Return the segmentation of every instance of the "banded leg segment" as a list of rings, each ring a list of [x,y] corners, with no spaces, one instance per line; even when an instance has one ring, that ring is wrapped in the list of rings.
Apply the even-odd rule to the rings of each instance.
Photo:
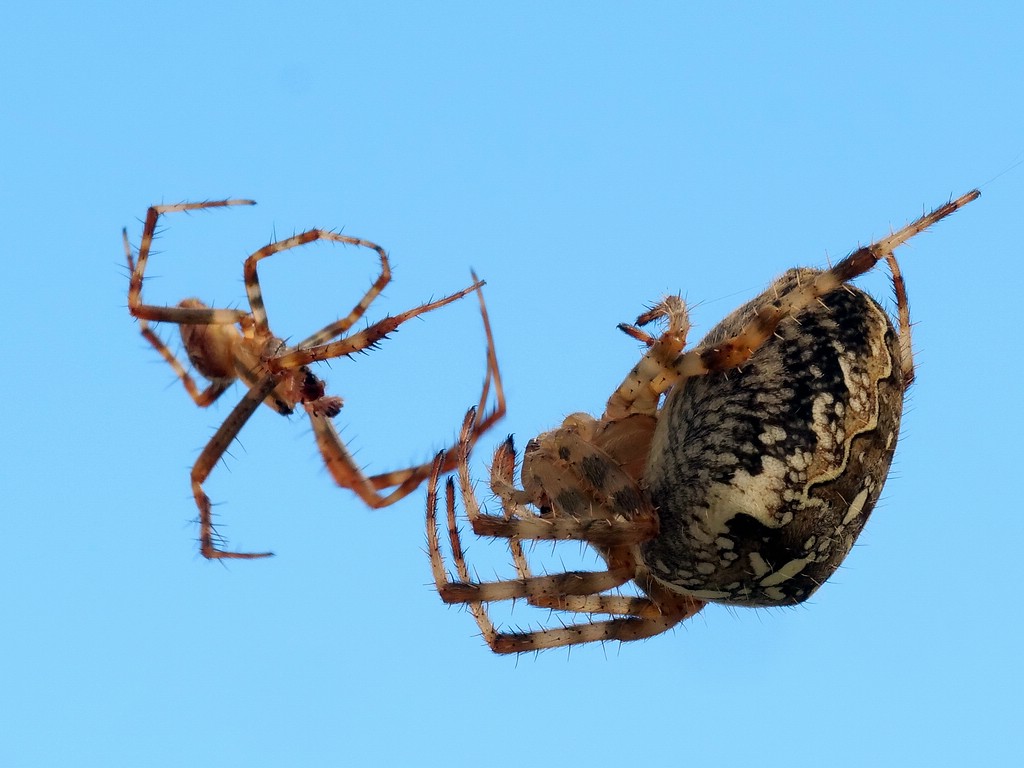
[[[682,353],[670,366],[661,367],[656,358],[657,343],[652,347],[608,401],[604,418],[617,418],[626,413],[646,412],[667,390],[690,377],[729,370],[742,364],[770,337],[783,319],[797,315],[804,307],[874,267],[880,259],[889,259],[895,249],[926,229],[979,197],[981,192],[973,190],[925,215],[886,238],[853,252],[830,269],[819,273],[815,279],[784,294],[769,305],[761,308],[753,319],[735,336],[709,348],[699,348]]]
[[[905,282],[894,253],[888,253],[886,258],[890,271],[897,308],[898,332],[901,357],[901,369],[904,389],[908,388],[915,379],[912,338],[912,328],[909,311],[909,301]]]
[[[481,288],[484,283],[478,282],[469,287],[443,298],[385,318],[371,325],[365,329],[340,340],[311,347],[302,347],[277,357],[269,362],[272,370],[284,370],[298,367],[316,362],[347,356],[372,348],[407,321],[431,311],[452,303]]]
[[[137,263],[133,260],[126,230],[123,230],[123,239],[129,269],[131,274],[128,297],[128,306],[131,314],[141,320],[190,324],[234,324],[249,316],[245,311],[207,308],[186,308],[144,304],[141,296],[144,277],[159,216],[169,213],[239,205],[255,205],[254,200],[232,199],[149,207],[147,214],[139,247]]]
[[[136,265],[126,231],[123,231],[123,238],[126,260],[131,278],[129,293],[129,305],[131,310],[132,294],[133,290],[136,303],[132,313],[138,318],[140,333],[171,367],[181,381],[187,392],[197,406],[206,407],[216,401],[230,386],[234,379],[228,378],[212,380],[210,385],[201,391],[184,366],[162,340],[150,327],[147,319],[136,314],[136,310],[144,310],[150,305],[141,305],[141,289],[145,264],[142,260],[143,255],[148,256],[152,235],[151,233],[144,252],[140,249],[140,260]],[[224,201],[220,203],[183,205],[206,207],[231,204],[241,204],[248,201]],[[149,210],[189,210],[178,205]],[[181,307],[165,307],[164,310],[180,311]],[[223,310],[212,310],[219,313]],[[154,214],[153,227],[156,220]],[[235,310],[224,310],[231,312]]]
[[[331,421],[310,411],[310,418],[319,449],[330,474],[339,486],[352,490],[368,505],[374,508],[381,508],[397,502],[419,487],[430,475],[434,462],[429,462],[399,470],[368,476],[360,469],[345,446]],[[504,391],[496,354],[492,330],[481,288],[483,284],[473,273],[474,286],[464,291],[420,308],[419,314],[455,300],[473,290],[477,292],[486,339],[486,370],[478,407],[472,410],[472,417],[464,421],[462,437],[457,445],[442,452],[442,465],[445,472],[454,469],[459,459],[458,448],[467,443],[472,444],[504,416],[506,409]],[[493,384],[496,404],[488,413],[484,411]],[[391,489],[386,495],[379,493]]]
[[[204,448],[192,470],[191,479],[193,494],[200,513],[200,543],[203,556],[212,559],[252,559],[272,556],[272,552],[254,553],[244,553],[221,550],[215,546],[215,541],[221,541],[213,526],[211,503],[202,486],[231,443],[254,412],[274,388],[277,382],[273,376],[266,376],[243,397]]]
[[[257,265],[262,259],[306,244],[322,240],[368,248],[377,252],[381,263],[381,273],[354,309],[345,317],[328,325],[301,342],[298,346],[303,347],[322,343],[343,333],[361,318],[372,302],[390,281],[391,273],[387,255],[382,247],[370,241],[320,229],[313,229],[282,240],[271,243],[256,251],[246,259],[244,266],[244,280],[257,334],[269,334],[269,326],[258,276]]]
[[[625,584],[637,575],[630,557],[617,564],[614,554],[608,571],[572,572],[543,576],[524,576],[521,569],[519,579],[489,582],[473,581],[467,566],[456,517],[456,492],[453,478],[446,483],[447,526],[457,581],[450,579],[441,552],[437,521],[437,491],[441,473],[441,459],[439,455],[428,483],[427,506],[427,539],[432,571],[438,592],[446,603],[463,603],[468,605],[488,645],[497,653],[518,653],[590,642],[612,640],[627,641],[657,635],[698,612],[703,606],[703,602],[681,596],[659,596],[664,602],[656,603],[649,598],[599,594]],[[581,614],[613,614],[616,618],[525,632],[499,632],[489,617],[485,603],[524,599],[533,606]],[[465,504],[476,503],[464,497]]]

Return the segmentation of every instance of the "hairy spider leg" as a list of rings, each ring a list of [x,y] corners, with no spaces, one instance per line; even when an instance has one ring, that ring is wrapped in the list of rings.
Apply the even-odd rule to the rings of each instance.
[[[794,316],[811,303],[869,270],[881,259],[889,259],[895,249],[926,229],[979,197],[980,191],[973,190],[925,215],[889,236],[853,252],[830,269],[822,271],[812,280],[793,289],[759,310],[754,318],[736,336],[709,348],[700,347],[683,353],[668,367],[662,367],[657,359],[658,344],[654,345],[633,369],[609,400],[603,417],[613,419],[633,412],[655,413],[661,395],[685,378],[729,370],[742,364],[770,337],[783,319]],[[908,315],[904,290],[901,326]],[[903,282],[897,265],[894,275],[894,282]]]
[[[358,466],[340,438],[331,420],[310,412],[310,419],[318,445],[328,470],[338,485],[353,490],[369,507],[380,508],[392,504],[414,491],[431,473],[433,461],[403,469],[367,476]],[[473,273],[474,287],[434,304],[446,303],[472,290],[477,292],[486,339],[486,370],[480,399],[465,439],[473,443],[504,416],[506,408],[504,391],[488,314],[482,291],[482,284]],[[462,445],[461,441],[457,446],[441,451],[443,471],[449,471],[456,466],[458,459],[457,448]],[[484,411],[488,399],[493,385],[496,403],[490,411]],[[405,322],[407,312],[381,322]],[[385,334],[394,329],[384,325]],[[394,489],[383,495],[378,491]],[[355,334],[348,339],[356,339],[359,334]],[[336,342],[330,346],[336,348],[340,342]]]

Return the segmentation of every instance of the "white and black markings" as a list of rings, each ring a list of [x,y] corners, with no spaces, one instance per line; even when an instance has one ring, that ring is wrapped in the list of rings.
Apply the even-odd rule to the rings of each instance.
[[[661,535],[641,548],[657,579],[703,599],[755,606],[798,603],[806,599],[836,570],[865,523],[879,495],[893,457],[903,405],[903,366],[897,332],[887,314],[870,296],[855,288],[835,290],[777,327],[775,334],[736,370],[692,378],[672,390],[664,404],[652,445],[644,482],[659,514]],[[711,346],[738,333],[764,301],[815,277],[811,270],[791,270],[776,281],[765,293],[729,316],[700,343]]]
[[[914,378],[909,311],[904,281],[893,251],[909,239],[980,196],[975,190],[947,203],[886,238],[853,252],[829,270],[791,269],[758,297],[730,314],[693,349],[685,350],[689,325],[684,302],[672,295],[622,329],[649,349],[613,393],[601,418],[573,413],[559,427],[530,441],[523,457],[521,490],[514,486],[515,452],[510,439],[499,447],[492,463],[490,487],[501,503],[501,515],[484,513],[476,499],[467,461],[474,443],[474,412],[467,413],[458,447],[458,484],[449,478],[444,499],[455,577],[449,576],[440,547],[437,518],[438,490],[445,456],[439,455],[428,485],[427,522],[428,548],[437,589],[445,602],[468,604],[491,650],[507,654],[597,641],[638,639],[658,634],[699,612],[708,601],[741,606],[793,605],[804,601],[831,576],[850,550],[880,496],[898,440],[904,392]],[[517,577],[488,583],[472,580],[457,525],[456,500],[460,496],[475,534],[506,539]],[[605,571],[533,576],[522,541],[559,539],[589,542],[608,564]],[[555,611],[555,626],[528,631],[498,631],[489,618],[486,603],[518,599]],[[891,270],[897,307],[896,324],[873,298],[848,283],[884,258]],[[641,596],[618,595],[612,591],[632,580]],[[665,331],[654,337],[642,329],[656,319],[665,322]]]

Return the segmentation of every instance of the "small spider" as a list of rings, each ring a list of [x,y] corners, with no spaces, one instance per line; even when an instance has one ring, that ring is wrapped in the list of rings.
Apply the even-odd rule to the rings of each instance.
[[[489,486],[502,505],[502,515],[484,513],[475,497],[468,462],[475,438],[476,410],[467,413],[457,448],[459,491],[474,533],[508,540],[518,578],[486,582],[472,581],[456,523],[456,482],[450,477],[446,487],[447,523],[457,581],[446,570],[437,528],[438,483],[449,459],[439,453],[428,484],[427,519],[428,551],[437,588],[445,603],[467,603],[493,652],[513,653],[606,640],[633,640],[657,635],[699,612],[708,601],[743,606],[795,605],[807,599],[835,571],[850,550],[880,495],[897,442],[905,390],[914,378],[906,288],[893,249],[980,196],[975,190],[938,208],[887,238],[859,249],[828,270],[792,269],[774,281],[764,293],[726,317],[696,348],[684,352],[689,325],[684,301],[672,295],[622,329],[649,349],[610,398],[600,420],[579,412],[527,444],[521,471],[522,489],[514,487],[516,456],[511,436],[495,451]],[[606,570],[533,575],[524,553],[523,540],[576,540],[593,545],[607,564]],[[536,607],[583,616],[586,621],[530,631],[498,632],[484,604],[521,598]],[[885,309],[849,282],[883,259],[890,265],[897,304],[898,333]],[[640,329],[657,318],[666,330],[657,338]],[[639,589],[636,597],[616,592],[630,581]]]
[[[260,558],[273,553],[245,553],[222,550],[223,540],[212,523],[211,504],[201,485],[261,402],[283,415],[290,415],[300,403],[309,416],[317,444],[327,468],[336,483],[355,492],[369,507],[380,508],[393,504],[415,490],[429,476],[431,463],[371,476],[364,475],[341,440],[331,420],[342,408],[342,398],[325,394],[325,383],[310,370],[309,364],[369,350],[406,321],[453,302],[474,291],[478,293],[488,344],[488,365],[480,401],[483,410],[493,380],[497,405],[470,429],[475,440],[504,415],[504,399],[486,310],[480,290],[484,283],[473,275],[474,285],[452,295],[378,321],[357,332],[348,333],[388,283],[391,275],[387,253],[375,243],[317,228],[265,246],[245,259],[244,280],[251,311],[209,308],[196,298],[185,299],[175,307],[144,304],[140,294],[158,218],[165,213],[239,205],[252,205],[253,201],[239,199],[149,207],[136,260],[133,256],[126,229],[122,234],[130,276],[128,303],[130,313],[139,320],[141,333],[171,366],[198,407],[207,407],[221,396],[237,378],[249,389],[206,445],[191,471],[192,490],[199,512],[201,554],[208,558]],[[381,272],[374,283],[350,313],[290,347],[269,329],[257,273],[257,263],[264,258],[319,239],[370,248],[380,256]],[[211,383],[202,391],[162,340],[149,328],[149,322],[178,323],[185,351],[194,369]],[[450,450],[441,465],[454,469],[456,457]]]

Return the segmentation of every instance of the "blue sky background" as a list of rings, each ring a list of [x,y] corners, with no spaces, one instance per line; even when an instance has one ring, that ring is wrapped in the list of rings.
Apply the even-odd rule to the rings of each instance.
[[[1019,353],[1024,140],[1022,11],[1017,3],[705,4],[349,4],[36,2],[8,7],[0,59],[0,215],[3,231],[5,353],[0,580],[0,766],[529,765],[1018,765],[1022,759],[1020,572]],[[244,195],[259,206],[170,218],[146,287],[148,300],[171,303],[191,294],[225,307],[242,304],[241,260],[273,237],[320,225],[378,241],[391,252],[396,278],[369,314],[376,318],[467,285],[471,266],[485,278],[509,399],[509,416],[473,458],[481,479],[494,444],[509,431],[522,443],[575,410],[597,411],[640,352],[616,327],[666,292],[682,291],[692,306],[695,338],[792,264],[821,265],[977,185],[984,196],[903,251],[919,365],[895,466],[881,503],[845,567],[805,606],[788,610],[710,609],[673,632],[645,642],[499,659],[488,652],[467,612],[443,606],[433,589],[424,546],[422,490],[392,509],[372,513],[325,475],[306,422],[260,411],[207,485],[234,546],[276,551],[274,560],[217,565],[197,555],[188,469],[241,392],[236,388],[209,411],[197,410],[127,315],[120,227],[137,240],[147,205]],[[320,371],[347,405],[336,421],[363,463],[375,471],[426,459],[452,437],[481,380],[484,346],[474,303],[468,300],[411,325],[370,355]],[[309,248],[267,262],[262,277],[273,328],[296,338],[348,311],[375,272],[373,258],[353,249]],[[469,551],[483,576],[512,572],[502,550],[477,541]],[[879,272],[861,284],[887,298],[887,279]],[[558,569],[564,554],[539,546],[538,557]],[[512,623],[546,621],[517,606]]]

